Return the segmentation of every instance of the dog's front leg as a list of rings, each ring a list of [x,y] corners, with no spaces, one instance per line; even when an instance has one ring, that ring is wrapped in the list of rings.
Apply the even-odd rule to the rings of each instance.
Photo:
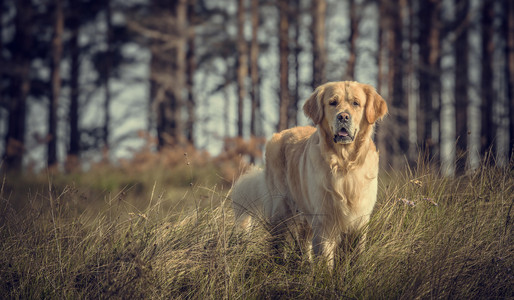
[[[328,237],[328,236],[324,230],[322,224],[318,221],[313,222],[313,232],[312,247],[316,258],[324,260],[328,266],[333,267],[334,263],[334,253],[336,246],[336,242]]]
[[[312,231],[309,225],[305,223],[299,225],[298,236],[300,254],[303,256],[306,255],[311,262],[313,258],[312,255],[312,246],[311,244],[313,236]]]

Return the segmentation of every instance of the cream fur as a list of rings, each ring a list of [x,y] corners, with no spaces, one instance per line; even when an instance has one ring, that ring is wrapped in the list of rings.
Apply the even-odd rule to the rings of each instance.
[[[266,183],[263,170],[256,167],[252,167],[249,172],[240,177],[234,186],[232,191],[233,207],[236,223],[246,229],[250,228],[252,224],[252,219],[265,219],[264,204],[269,203],[269,194]]]

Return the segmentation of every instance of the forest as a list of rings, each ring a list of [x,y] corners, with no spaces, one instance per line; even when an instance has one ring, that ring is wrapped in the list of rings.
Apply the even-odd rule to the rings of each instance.
[[[235,151],[251,162],[260,161],[264,140],[274,132],[294,126],[308,124],[301,107],[314,88],[327,81],[354,80],[374,85],[388,103],[389,115],[377,127],[376,140],[381,156],[381,167],[393,169],[415,164],[420,156],[449,175],[463,173],[477,167],[484,157],[491,157],[495,164],[506,167],[512,159],[514,137],[514,2],[506,0],[432,0],[428,1],[350,0],[273,1],[269,0],[183,0],[173,1],[151,0],[1,0],[0,45],[0,122],[2,165],[3,170],[41,170],[47,168],[70,172],[101,161],[116,165],[120,159],[130,159],[145,151],[154,153],[187,147],[216,156]]]
[[[0,285],[0,298],[12,299],[514,299],[514,233],[514,0],[505,0],[0,0]],[[367,241],[361,252],[351,248],[359,244],[355,239],[337,251],[333,269],[300,248],[299,234],[291,230],[284,241],[282,257],[273,252],[270,222],[255,214],[256,226],[245,232],[234,222],[231,195],[233,183],[251,164],[262,165],[265,142],[273,133],[293,126],[310,124],[301,107],[316,87],[328,81],[354,80],[374,86],[387,102],[389,113],[377,124],[374,137],[380,156],[377,199],[368,224],[361,230]]]

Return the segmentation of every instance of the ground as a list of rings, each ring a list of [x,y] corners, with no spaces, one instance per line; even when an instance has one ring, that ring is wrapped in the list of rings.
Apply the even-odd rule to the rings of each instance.
[[[339,256],[334,271],[319,262],[312,262],[296,250],[294,239],[286,245],[287,259],[278,259],[270,254],[267,232],[261,226],[246,234],[234,226],[229,196],[230,186],[203,180],[206,174],[186,178],[173,185],[170,177],[158,176],[151,179],[143,174],[128,175],[114,171],[70,176],[52,175],[16,177],[4,175],[1,191],[0,207],[0,294],[7,298],[216,298],[339,298],[363,299],[372,298],[455,298],[460,299],[483,298],[514,298],[513,282],[514,252],[513,220],[514,182],[512,170],[484,166],[468,175],[457,178],[442,177],[427,166],[401,172],[380,173],[378,200],[368,228],[366,249],[360,254],[352,252]]]

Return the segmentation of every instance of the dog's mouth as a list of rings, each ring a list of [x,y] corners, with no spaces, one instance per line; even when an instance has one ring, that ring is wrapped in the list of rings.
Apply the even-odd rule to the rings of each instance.
[[[338,131],[334,136],[334,142],[336,143],[347,144],[353,142],[355,136],[356,130],[352,133],[349,129],[343,127],[338,130]]]

